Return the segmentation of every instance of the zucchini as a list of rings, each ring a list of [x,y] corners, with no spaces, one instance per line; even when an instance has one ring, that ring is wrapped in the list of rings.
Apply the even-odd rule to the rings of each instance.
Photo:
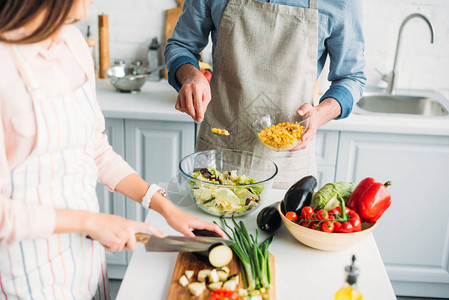
[[[202,294],[206,287],[205,283],[203,282],[195,282],[188,285],[189,291],[192,295],[197,296],[201,295]]]

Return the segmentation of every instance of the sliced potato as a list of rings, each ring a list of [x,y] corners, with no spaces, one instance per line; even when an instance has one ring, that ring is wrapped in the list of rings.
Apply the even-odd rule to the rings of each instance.
[[[205,283],[203,282],[193,282],[188,285],[189,291],[192,295],[197,296],[201,295],[205,289],[206,287]]]
[[[229,280],[225,282],[224,281],[223,288],[230,290],[236,290],[237,286],[238,286],[235,280]]]
[[[239,275],[237,274],[233,274],[235,275],[230,276],[227,281],[231,281],[231,280],[235,281],[238,286],[239,282]]]
[[[192,278],[193,274],[194,276],[194,271],[192,270],[186,270],[185,273],[185,275],[187,278],[188,279]]]
[[[230,273],[225,273],[227,272],[221,270],[217,270],[218,278],[219,276],[219,281],[223,281],[223,282],[227,280],[228,278],[228,274]]]
[[[209,277],[209,281],[207,282],[211,283],[215,283],[219,281],[219,277],[216,269],[214,269],[210,272]]]
[[[208,285],[208,288],[211,290],[215,290],[221,288],[223,284],[223,282],[214,282],[216,283],[212,283]]]
[[[211,272],[211,270],[209,269],[204,269],[199,271],[197,277],[198,281],[202,282],[206,282],[206,281],[208,278]]]
[[[184,275],[182,275],[179,280],[180,281],[178,281],[180,285],[185,286],[189,283],[189,282],[186,276]]]
[[[218,268],[217,271],[218,273],[218,271],[222,271],[228,274],[229,276],[230,270],[227,266],[223,266],[225,267]]]

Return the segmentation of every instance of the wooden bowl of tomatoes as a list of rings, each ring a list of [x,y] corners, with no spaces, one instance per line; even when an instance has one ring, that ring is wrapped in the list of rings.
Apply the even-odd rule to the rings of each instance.
[[[377,222],[373,223],[361,223],[360,220],[354,220],[352,225],[351,223],[338,225],[338,226],[342,226],[336,230],[335,225],[339,222],[325,221],[326,220],[332,219],[332,212],[325,212],[329,214],[327,215],[322,211],[315,211],[310,207],[304,207],[308,211],[303,213],[307,215],[315,214],[318,217],[315,217],[310,220],[304,221],[305,218],[302,211],[301,212],[302,216],[297,217],[295,222],[295,216],[282,213],[282,200],[277,207],[282,220],[287,229],[292,235],[296,239],[300,242],[310,247],[317,249],[330,251],[346,249],[354,245],[370,234],[377,224]],[[358,231],[349,230],[350,226],[355,227],[360,226],[360,230]],[[344,210],[350,214],[350,210]],[[351,220],[351,216],[349,216],[349,220]],[[341,208],[338,206],[337,210]]]

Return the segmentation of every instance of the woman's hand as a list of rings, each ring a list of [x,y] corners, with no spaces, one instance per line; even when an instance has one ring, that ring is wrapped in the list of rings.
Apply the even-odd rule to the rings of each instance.
[[[309,123],[308,127],[306,131],[303,135],[301,139],[301,143],[295,148],[290,151],[297,151],[306,148],[309,144],[315,137],[318,128],[329,121],[337,117],[341,114],[341,108],[339,103],[335,99],[331,98],[328,98],[324,100],[316,107],[309,103],[304,104],[298,109],[297,114],[300,116],[304,116],[309,115]]]
[[[112,252],[126,250],[134,250],[137,244],[135,234],[137,232],[146,232],[159,237],[165,237],[166,234],[147,223],[138,222],[130,220],[114,215],[95,213],[89,213],[85,223],[86,230],[85,231],[92,239],[97,240],[108,250]]]
[[[206,110],[211,98],[211,92],[209,83],[203,74],[196,67],[191,64],[185,64],[177,69],[176,75],[177,79],[183,85],[178,95],[175,107],[176,109],[189,115],[196,121],[199,122],[203,121]]]
[[[178,208],[174,206],[171,209],[170,213],[164,215],[167,222],[172,228],[185,235],[185,236],[189,236],[193,237],[195,236],[192,232],[192,230],[197,229],[204,229],[215,232],[223,238],[227,239],[226,234],[222,231],[218,225],[204,221],[200,219],[186,213]]]

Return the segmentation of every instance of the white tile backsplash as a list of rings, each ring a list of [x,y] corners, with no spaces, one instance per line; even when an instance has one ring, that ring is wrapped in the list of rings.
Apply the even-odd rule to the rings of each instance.
[[[449,17],[449,0],[364,0],[364,29],[366,45],[366,71],[369,86],[385,86],[376,70],[386,73],[392,70],[399,28],[403,19],[410,14],[418,12],[424,14],[432,22],[435,32],[435,44],[430,44],[430,34],[427,26],[422,19],[414,19],[408,22],[403,31],[399,59],[397,65],[398,73],[396,87],[401,88],[449,90]],[[85,33],[87,24],[91,25],[93,35],[97,38],[97,15],[103,13],[109,15],[110,53],[111,60],[123,59],[130,61],[138,59],[146,60],[147,55],[146,51],[153,37],[158,37],[159,41],[165,40],[165,10],[176,7],[176,0],[133,0],[129,1],[113,0],[95,0],[91,10],[91,16],[78,24]],[[211,56],[206,54],[206,58]]]

